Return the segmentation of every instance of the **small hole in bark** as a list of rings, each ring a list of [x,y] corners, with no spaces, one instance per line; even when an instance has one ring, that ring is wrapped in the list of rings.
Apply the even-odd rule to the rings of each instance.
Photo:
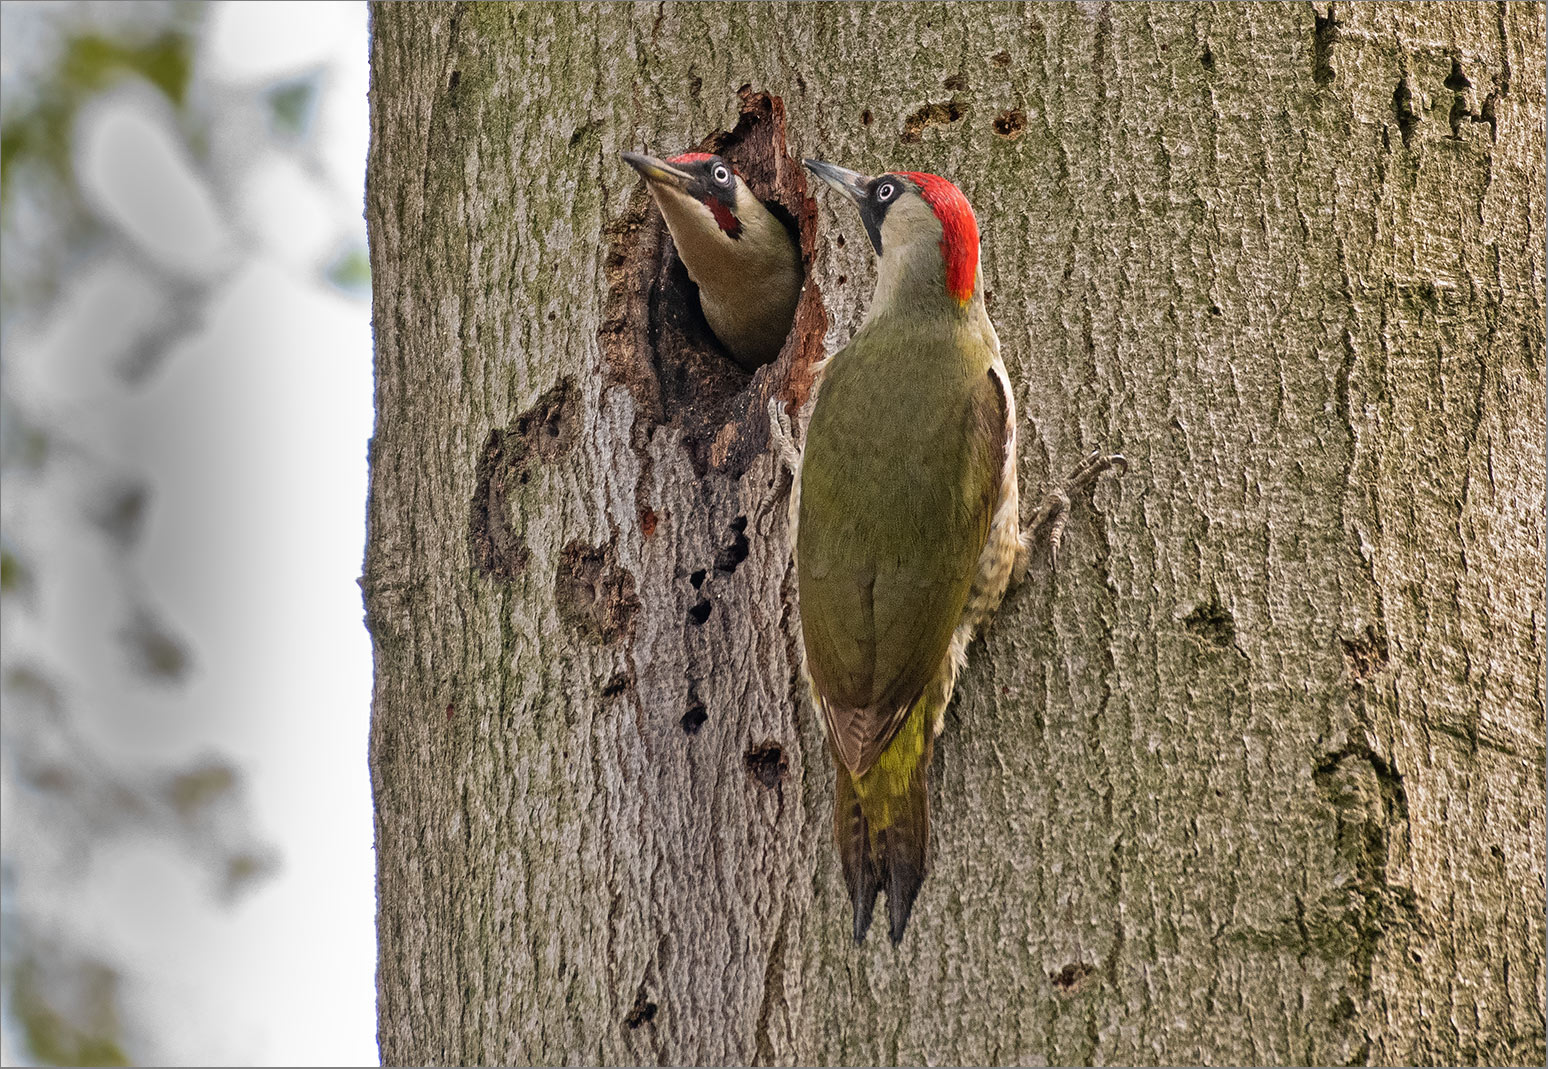
[[[1215,56],[1211,50],[1206,49],[1200,57],[1200,62],[1206,71],[1213,71],[1215,68]]]
[[[839,275],[837,281],[838,285],[842,286],[846,284],[848,280],[846,275]]]
[[[1444,83],[1446,88],[1455,92],[1460,92],[1472,86],[1472,84],[1463,71],[1458,60],[1454,57],[1451,62],[1451,71]]]
[[[966,112],[964,104],[956,100],[944,102],[931,102],[922,106],[906,118],[900,134],[900,140],[905,143],[918,143],[922,138],[924,129],[930,126],[955,123],[964,117]]]
[[[1320,85],[1328,84],[1337,76],[1331,62],[1333,52],[1341,34],[1340,25],[1330,3],[1328,16],[1324,17],[1314,9],[1313,74],[1314,81]]]
[[[1452,105],[1448,116],[1452,139],[1461,139],[1460,131],[1464,122],[1471,116],[1471,111],[1465,96],[1459,92],[1454,96]]]
[[[625,672],[618,672],[611,677],[600,692],[602,697],[615,697],[623,693],[628,687],[631,681],[629,675]]]
[[[846,245],[846,241],[843,235],[840,234],[836,236],[835,243],[838,248],[844,248]]]
[[[455,92],[459,86],[460,80],[460,70],[453,70],[449,76],[448,89],[451,92]]]
[[[690,622],[696,626],[700,626],[706,622],[710,614],[712,606],[708,600],[702,600],[689,609],[688,615]]]
[[[774,742],[766,742],[761,745],[747,751],[744,757],[744,764],[750,776],[766,788],[772,789],[777,787],[786,774],[788,766],[782,748]]]
[[[1405,148],[1409,145],[1421,117],[1416,109],[1412,93],[1406,77],[1397,84],[1392,98],[1393,110]]]
[[[1182,621],[1185,628],[1213,645],[1223,648],[1233,645],[1235,641],[1234,622],[1232,615],[1215,599],[1208,603],[1198,606]]]
[[[680,725],[683,732],[688,735],[696,735],[707,719],[707,710],[703,703],[695,699],[680,719]]]
[[[1208,311],[1211,316],[1223,316],[1223,311],[1217,304],[1210,304]]]
[[[750,548],[750,544],[745,534],[740,530],[733,529],[733,538],[731,544],[723,548],[716,558],[715,565],[716,570],[728,574],[734,573],[737,568],[748,556]]]
[[[1072,992],[1078,989],[1086,979],[1095,972],[1095,966],[1084,962],[1076,962],[1065,965],[1061,970],[1049,973],[1049,978],[1056,988],[1064,992]]]
[[[579,420],[570,382],[567,378],[539,397],[533,407],[520,414],[509,428],[491,430],[479,455],[475,493],[470,504],[469,539],[472,561],[482,574],[509,581],[525,568],[527,561],[519,503],[510,501],[511,494],[530,483],[535,468],[560,460],[575,442],[579,432]]]
[[[632,1030],[652,1021],[657,1012],[657,1003],[648,1000],[646,993],[643,986],[638,993],[633,1006],[623,1021],[624,1025]]]
[[[540,397],[534,406],[518,416],[514,425],[514,433],[541,461],[550,462],[562,455],[575,441],[579,432],[579,419],[572,401],[570,380],[566,379]]]
[[[1491,131],[1491,141],[1498,141],[1498,125],[1497,104],[1499,97],[1498,92],[1491,92],[1486,97],[1477,116],[1473,116],[1473,121],[1487,123]]]
[[[469,509],[469,550],[474,566],[481,574],[504,580],[515,579],[527,565],[528,553],[521,531],[513,522],[507,502],[510,492],[521,483],[527,461],[524,451],[505,430],[496,429],[489,432],[478,461],[476,487]]]
[[[732,520],[728,526],[733,531],[739,533],[745,532],[748,524],[747,516],[738,516]]]
[[[1368,625],[1362,634],[1353,639],[1341,639],[1352,683],[1363,684],[1389,665],[1389,646],[1385,635],[1377,633],[1374,627]]]
[[[702,568],[691,573],[689,580],[691,584],[695,589],[699,589],[702,585],[706,577],[706,571]]]
[[[870,126],[874,120],[873,115],[870,109],[864,109],[861,114],[860,119],[861,123],[866,126]]]
[[[995,118],[993,122],[993,129],[997,135],[1008,140],[1014,140],[1022,136],[1026,125],[1026,118],[1025,113],[1018,109],[1008,109]]]

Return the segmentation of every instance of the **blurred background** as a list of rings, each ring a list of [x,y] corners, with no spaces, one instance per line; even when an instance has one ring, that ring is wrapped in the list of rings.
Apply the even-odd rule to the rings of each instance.
[[[0,848],[0,1055],[6,1064],[375,1064],[374,885],[367,742],[371,661],[359,594],[371,396],[369,277],[362,210],[367,128],[367,28],[364,4],[99,2],[0,4]]]

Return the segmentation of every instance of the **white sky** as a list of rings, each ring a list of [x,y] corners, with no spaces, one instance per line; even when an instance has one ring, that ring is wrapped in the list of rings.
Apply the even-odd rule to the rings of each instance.
[[[186,278],[231,269],[198,323],[138,390],[112,384],[111,344],[89,337],[94,309],[132,305],[146,290],[125,270],[78,275],[48,332],[15,350],[8,373],[47,412],[70,423],[75,440],[107,451],[116,466],[150,480],[150,512],[133,560],[149,600],[191,647],[194,668],[183,685],[124,693],[70,693],[84,733],[108,751],[178,768],[211,754],[226,757],[242,772],[257,836],[280,850],[280,870],[230,907],[213,900],[206,875],[165,841],[124,835],[93,857],[81,901],[63,904],[79,937],[124,968],[126,1010],[153,1054],[179,1064],[375,1064],[375,886],[367,749],[371,664],[359,593],[372,396],[369,301],[341,294],[323,281],[320,269],[345,243],[360,239],[367,129],[367,12],[361,3],[226,3],[212,10],[200,70],[216,86],[251,88],[322,68],[323,90],[306,152],[289,156],[256,145],[234,195],[238,216],[227,220],[186,160],[163,103],[131,90],[110,97],[79,125],[81,181],[96,208],[161,268]],[[89,582],[81,576],[49,611],[74,656],[120,657]],[[257,238],[257,256],[240,254],[237,231]]]
[[[165,929],[210,975],[201,992],[215,1020],[236,1018],[214,1032],[234,1059],[283,1064],[375,1064],[375,900],[373,834],[366,758],[371,664],[358,586],[364,540],[366,449],[373,419],[369,302],[340,296],[310,276],[349,229],[360,228],[368,125],[366,9],[363,3],[223,3],[209,29],[207,69],[214,78],[251,85],[325,66],[324,86],[311,134],[324,173],[310,176],[281,156],[255,160],[240,199],[268,252],[234,280],[201,334],[165,368],[142,398],[144,466],[161,474],[164,487],[145,541],[147,576],[170,617],[197,638],[201,673],[177,695],[247,773],[260,832],[278,845],[283,857],[278,875],[230,910],[217,910],[205,925],[185,926],[199,903],[163,910]],[[186,1004],[169,1006],[172,1021],[198,1021]]]

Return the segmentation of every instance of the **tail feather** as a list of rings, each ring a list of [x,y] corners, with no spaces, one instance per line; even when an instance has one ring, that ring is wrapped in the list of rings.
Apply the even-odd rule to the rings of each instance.
[[[871,921],[876,898],[882,887],[882,874],[870,849],[868,825],[855,789],[854,782],[842,761],[835,756],[836,790],[834,833],[853,910],[853,937],[857,945],[862,943]]]
[[[912,778],[900,813],[895,814],[895,822],[882,833],[881,864],[886,876],[889,935],[894,947],[901,942],[914,904],[927,870],[929,833],[927,766],[922,764]]]
[[[929,830],[928,769],[933,748],[933,732],[923,732],[924,742],[909,774],[888,779],[880,768],[873,768],[858,783],[836,757],[836,782],[835,836],[853,909],[853,935],[857,944],[862,942],[869,927],[878,893],[886,889],[890,940],[895,945],[900,944],[928,867]]]

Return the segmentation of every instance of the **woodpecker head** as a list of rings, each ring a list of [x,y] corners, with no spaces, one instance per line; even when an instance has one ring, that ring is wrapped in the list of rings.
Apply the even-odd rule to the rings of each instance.
[[[744,215],[750,201],[756,201],[730,162],[717,155],[693,152],[662,159],[626,151],[622,157],[643,176],[676,237],[682,228],[704,240],[729,243],[741,241],[744,230]]]
[[[712,331],[736,361],[749,370],[776,358],[790,329],[804,278],[800,251],[791,229],[754,195],[726,158],[706,153],[686,153],[664,160],[626,151],[622,157],[643,176],[664,217],[681,260],[698,289],[701,308]]]
[[[847,194],[857,204],[862,221],[879,258],[876,305],[889,306],[900,300],[927,300],[940,297],[960,308],[968,308],[979,293],[979,233],[972,207],[953,183],[936,175],[916,172],[899,172],[870,177],[830,163],[806,159],[805,166],[829,184]]]

